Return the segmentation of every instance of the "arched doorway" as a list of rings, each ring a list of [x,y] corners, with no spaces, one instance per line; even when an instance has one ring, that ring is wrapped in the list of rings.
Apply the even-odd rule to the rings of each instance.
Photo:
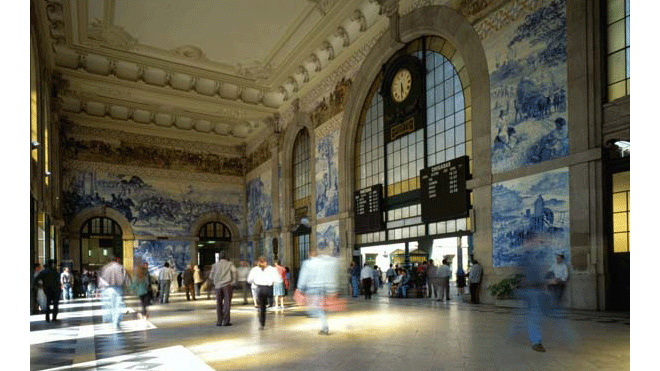
[[[225,253],[225,256],[229,257],[231,246],[231,239],[232,237],[230,228],[221,222],[214,221],[205,223],[200,229],[198,236],[198,262],[201,267],[205,267],[213,265],[218,260],[218,255],[221,251]]]
[[[81,267],[87,267],[92,270],[97,270],[116,257],[123,258],[123,233],[119,224],[113,219],[106,217],[93,217],[84,222],[80,229],[80,247]]]

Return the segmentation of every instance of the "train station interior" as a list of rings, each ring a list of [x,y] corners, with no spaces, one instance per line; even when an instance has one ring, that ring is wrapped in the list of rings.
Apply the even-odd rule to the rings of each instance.
[[[12,159],[27,146],[8,137],[6,159],[21,175],[14,194],[30,190],[29,214],[21,195],[3,224],[11,229],[20,216],[20,233],[9,243],[24,252],[14,266],[17,278],[30,272],[30,290],[22,285],[17,318],[29,317],[29,333],[22,319],[17,326],[26,370],[148,369],[153,370],[339,370],[403,368],[461,370],[630,370],[631,363],[631,308],[631,298],[654,296],[646,285],[655,258],[631,259],[631,244],[651,247],[653,224],[640,193],[635,216],[635,238],[631,239],[631,0],[225,0],[221,1],[29,0],[30,115],[21,95],[16,100],[24,139],[30,119],[30,167]],[[81,278],[118,258],[132,279],[145,262],[153,282],[167,263],[179,279],[188,266],[198,266],[204,278],[222,255],[235,265],[253,267],[261,256],[272,266],[277,260],[289,271],[285,306],[268,307],[265,328],[260,330],[255,301],[234,290],[231,313],[233,327],[216,326],[215,292],[202,290],[195,301],[188,300],[181,284],[172,280],[170,302],[150,304],[148,319],[140,314],[140,299],[126,286],[120,326],[109,326],[100,287],[90,293]],[[317,319],[292,297],[304,263],[311,257],[331,255],[341,266],[335,276],[343,308],[328,312],[329,336],[320,336]],[[66,270],[73,276],[72,298],[61,297],[57,321],[46,321],[34,277],[52,260],[58,275]],[[530,302],[523,299],[530,282],[530,261],[544,281],[540,290],[554,305],[540,316],[543,352],[530,343]],[[382,283],[371,300],[353,296],[350,264],[380,268]],[[449,300],[437,301],[427,274],[430,260],[449,269]],[[389,267],[404,268],[408,290],[404,297],[392,297],[385,274]],[[15,43],[21,57],[19,86],[27,86],[27,36]],[[653,158],[651,135],[638,135],[640,158]],[[635,73],[647,75],[644,52],[635,48]],[[27,27],[27,2],[14,12],[24,15],[13,28]],[[639,25],[652,12],[632,7]],[[545,273],[566,266],[566,280]],[[634,83],[641,92],[649,80]]]

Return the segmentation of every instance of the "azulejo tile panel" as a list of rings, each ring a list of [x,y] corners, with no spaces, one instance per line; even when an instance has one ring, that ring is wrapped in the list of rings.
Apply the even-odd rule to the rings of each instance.
[[[76,214],[88,208],[102,206],[112,208],[123,214],[131,225],[134,234],[145,236],[181,236],[190,237],[190,226],[203,215],[216,212],[228,217],[237,225],[241,225],[243,212],[241,190],[232,185],[221,185],[209,182],[173,180],[162,178],[152,178],[114,172],[87,171],[71,170],[63,173],[63,204],[65,218],[70,221]]]
[[[493,173],[500,173],[566,156],[569,152],[568,137],[567,89],[566,18],[565,0],[528,1],[521,0],[512,2],[507,8],[509,12],[505,23],[498,25],[497,31],[489,34],[483,42],[488,60],[491,86],[491,160]]]
[[[150,275],[157,275],[160,269],[163,268],[166,261],[176,272],[183,272],[190,262],[190,249],[191,241],[153,240],[140,240],[137,247],[134,248],[134,262],[143,261],[148,262]]]
[[[564,253],[567,264],[570,262],[569,168],[555,170],[492,185],[493,267],[520,266],[526,261],[532,260],[547,266],[553,262],[557,253]]]
[[[316,161],[316,212],[317,218],[322,218],[337,215],[339,206],[338,187],[338,167],[337,169],[338,157],[339,131],[336,130],[318,140],[316,151],[317,152]]]
[[[339,221],[332,221],[326,223],[320,224],[316,226],[316,234],[317,248],[320,254],[339,256],[340,254],[340,244],[339,225]]]

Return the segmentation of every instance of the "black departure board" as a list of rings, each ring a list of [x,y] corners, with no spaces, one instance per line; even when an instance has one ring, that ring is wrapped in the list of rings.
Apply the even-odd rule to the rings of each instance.
[[[383,218],[383,187],[381,183],[355,192],[354,197],[355,223],[355,233],[366,233],[384,230],[385,226]]]
[[[466,182],[468,174],[469,160],[468,156],[464,156],[427,168],[420,170],[421,182],[421,194],[422,220],[425,222],[435,222],[449,220],[468,216],[469,210],[469,195],[466,189]]]

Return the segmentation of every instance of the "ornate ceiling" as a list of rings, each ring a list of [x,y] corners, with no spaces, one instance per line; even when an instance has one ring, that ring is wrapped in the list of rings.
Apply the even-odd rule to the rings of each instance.
[[[333,68],[333,62],[364,40],[374,24],[388,21],[377,0],[172,0],[160,1],[138,0],[35,0],[37,19],[43,19],[42,30],[49,37],[47,58],[64,83],[59,91],[62,118],[77,124],[137,133],[231,145],[246,144],[272,131],[277,115]]]

